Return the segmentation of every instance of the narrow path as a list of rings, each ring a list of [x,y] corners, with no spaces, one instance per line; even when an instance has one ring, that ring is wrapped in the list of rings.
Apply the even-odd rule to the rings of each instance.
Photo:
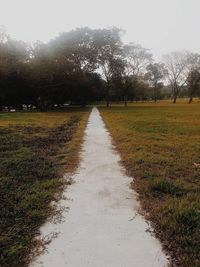
[[[31,265],[31,267],[119,267],[162,267],[167,266],[167,261],[166,257],[162,251],[159,241],[152,236],[148,231],[149,227],[143,218],[137,214],[138,205],[134,193],[129,187],[131,179],[125,175],[123,170],[119,163],[120,157],[112,148],[111,139],[99,114],[98,110],[94,108],[90,116],[86,130],[85,137],[81,154],[81,164],[77,174],[74,177],[75,182],[65,193],[67,199],[62,201],[62,205],[69,206],[69,211],[65,214],[66,220],[59,224],[48,223],[41,228],[42,234],[46,235],[52,232],[59,232],[58,236],[52,240],[48,247],[48,252],[40,256]]]

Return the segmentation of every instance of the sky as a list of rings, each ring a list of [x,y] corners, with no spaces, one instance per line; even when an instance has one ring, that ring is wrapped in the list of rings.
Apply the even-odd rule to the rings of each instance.
[[[189,50],[200,53],[200,0],[0,0],[0,24],[6,27],[8,33],[14,38],[29,42],[34,42],[38,40],[45,42],[55,37],[61,32],[66,31],[80,27],[88,26],[92,28],[101,28],[115,26],[122,28],[126,32],[123,37],[123,42],[131,42],[138,43],[147,48],[149,48],[155,57],[159,58],[164,54],[177,50]]]

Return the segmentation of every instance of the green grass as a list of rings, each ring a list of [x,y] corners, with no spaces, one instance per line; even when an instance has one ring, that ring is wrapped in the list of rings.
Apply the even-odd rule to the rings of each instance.
[[[80,110],[71,112],[29,113],[0,113],[0,197],[1,195],[0,206],[1,213],[0,220],[0,229],[1,233],[0,240],[0,266],[5,267],[16,267],[27,266],[33,248],[37,247],[39,244],[34,237],[38,234],[39,227],[45,222],[46,218],[55,213],[55,207],[50,205],[51,201],[57,201],[67,183],[63,178],[63,174],[74,170],[78,162],[78,152],[88,115],[88,111],[84,112]]]
[[[200,157],[200,105],[195,103],[191,105],[180,102],[175,105],[168,102],[161,102],[156,104],[133,104],[126,108],[118,106],[114,106],[108,109],[104,108],[100,108],[101,113],[112,136],[113,136],[114,142],[122,157],[122,162],[125,166],[128,174],[135,178],[133,186],[139,193],[139,198],[143,209],[147,211],[147,218],[150,219],[158,237],[162,240],[163,245],[167,251],[171,254],[174,264],[181,267],[200,266]]]

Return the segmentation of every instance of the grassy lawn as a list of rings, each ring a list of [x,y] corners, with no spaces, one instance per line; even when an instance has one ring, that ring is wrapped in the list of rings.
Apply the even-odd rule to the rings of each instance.
[[[164,103],[134,104],[126,108],[118,106],[107,108],[100,108],[101,113],[106,124],[114,140],[115,145],[121,154],[122,161],[126,168],[128,174],[135,177],[133,187],[138,191],[140,200],[143,208],[146,212],[146,216],[150,219],[158,237],[161,239],[166,250],[172,255],[174,264],[181,267],[200,266],[200,105],[195,103],[191,105],[180,103],[174,104],[163,102]]]
[[[77,165],[78,161],[78,153],[89,111],[77,110],[67,112],[27,113],[0,113],[0,208],[1,212],[0,221],[0,266],[5,267],[18,267],[27,266],[32,248],[37,247],[38,243],[34,237],[38,234],[39,227],[43,224],[47,217],[55,213],[55,208],[50,203],[59,199],[66,183],[63,178],[64,173],[73,171]]]

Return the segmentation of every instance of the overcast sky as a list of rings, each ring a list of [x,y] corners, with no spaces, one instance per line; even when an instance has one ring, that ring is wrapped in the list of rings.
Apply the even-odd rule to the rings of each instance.
[[[70,30],[77,27],[86,26],[93,28],[99,28],[113,26],[117,26],[124,29],[127,32],[123,38],[125,42],[132,42],[139,43],[145,47],[150,48],[156,57],[174,50],[178,50],[187,49],[196,52],[200,52],[200,0],[0,0],[0,25],[4,25],[11,36],[17,39],[32,42],[39,40],[45,42],[52,38],[61,32]]]

